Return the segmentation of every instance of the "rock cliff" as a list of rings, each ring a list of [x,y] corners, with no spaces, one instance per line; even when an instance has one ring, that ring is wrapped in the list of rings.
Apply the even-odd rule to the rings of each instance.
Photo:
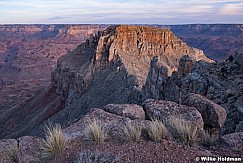
[[[8,119],[5,123],[9,127],[6,133],[6,125],[1,126],[2,137],[14,137],[26,134],[38,134],[39,130],[38,126],[42,124],[46,120],[52,121],[67,125],[73,122],[92,108],[105,106],[110,103],[120,104],[121,103],[141,103],[143,99],[142,91],[150,68],[150,62],[152,58],[157,57],[158,62],[167,69],[170,74],[178,68],[180,58],[186,54],[196,60],[213,61],[204,56],[203,51],[190,47],[178,38],[168,29],[158,29],[150,27],[145,27],[127,26],[124,25],[120,26],[113,26],[108,28],[104,31],[93,36],[84,43],[79,45],[76,49],[58,59],[56,69],[52,74],[51,78],[52,82],[49,89],[27,103],[22,105],[21,115],[31,110],[33,114],[24,118],[24,123],[22,115],[13,119]],[[15,107],[10,111],[19,114],[20,110],[16,110],[19,107]],[[26,125],[26,121],[36,122],[30,125]],[[56,90],[56,96],[53,91]]]

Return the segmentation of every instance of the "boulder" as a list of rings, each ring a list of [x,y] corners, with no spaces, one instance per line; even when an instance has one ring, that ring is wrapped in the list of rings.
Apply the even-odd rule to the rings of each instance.
[[[182,99],[182,104],[196,108],[201,114],[204,121],[204,125],[210,128],[220,128],[223,126],[226,119],[227,114],[224,108],[210,100],[209,100],[205,97],[198,94],[191,93],[187,95],[186,95],[184,99],[183,101]]]
[[[17,140],[13,139],[0,139],[0,162],[3,163],[7,163],[11,162],[8,156],[8,153],[14,148],[18,147],[18,145]]]
[[[234,62],[242,68],[243,68],[243,53],[240,53],[236,55],[235,58]]]
[[[111,113],[109,113],[101,109],[97,108],[92,108],[90,112],[83,117],[78,121],[72,125],[67,128],[64,129],[64,132],[66,137],[68,141],[70,141],[76,138],[85,138],[85,129],[88,123],[96,121],[99,124],[103,127],[104,127],[107,132],[108,137],[112,137],[116,136],[117,130],[119,129],[128,122],[131,122],[132,124],[136,124],[140,126],[148,126],[151,122],[152,121],[141,120],[137,120],[139,119],[132,120],[126,117],[119,116]]]
[[[145,113],[142,107],[138,105],[134,104],[109,104],[104,107],[103,106],[103,111],[104,110],[110,113],[115,114],[119,116],[122,116],[127,117],[131,119],[136,119],[145,120]]]
[[[179,118],[190,122],[195,124],[201,129],[203,128],[204,124],[203,120],[201,115],[197,109],[192,107],[181,105],[178,104],[173,102],[160,100],[148,99],[143,103],[143,107],[145,111],[146,118],[150,119],[155,119],[166,120],[170,118]]]
[[[238,125],[236,126],[236,130],[234,131],[239,132],[243,132],[243,121],[240,121]]]
[[[242,148],[243,144],[243,132],[233,132],[235,133],[228,134],[221,137],[220,140],[223,144],[233,147],[239,146],[239,147],[241,146]]]
[[[25,137],[21,137],[18,139],[19,143],[19,150],[21,158],[21,162],[32,163],[38,162],[40,159],[40,145],[41,141],[40,138],[28,136],[23,136]]]

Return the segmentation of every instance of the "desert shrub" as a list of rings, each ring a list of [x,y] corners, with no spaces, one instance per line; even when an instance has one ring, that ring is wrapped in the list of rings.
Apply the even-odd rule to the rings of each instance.
[[[209,147],[215,145],[217,141],[217,138],[212,135],[207,131],[204,130],[203,133],[203,144],[205,147]]]
[[[106,133],[104,128],[95,121],[94,122],[88,123],[85,134],[86,138],[91,141],[95,143],[95,144],[99,144],[105,141],[106,137]]]
[[[42,139],[41,148],[42,151],[41,154],[43,158],[50,158],[55,157],[63,152],[66,148],[67,143],[63,132],[60,125],[57,124],[57,125],[52,126],[54,125],[46,126],[46,128],[45,139]]]
[[[118,134],[118,136],[121,141],[134,142],[138,142],[139,138],[140,140],[142,129],[142,127],[137,124],[132,124],[130,121],[128,122],[119,130],[117,134]]]
[[[107,152],[93,152],[88,150],[84,150],[80,152],[75,162],[76,163],[114,163],[119,161],[119,156],[117,156],[111,153]]]
[[[243,149],[243,147],[241,143],[234,141],[231,146],[231,150],[235,152],[241,152]]]
[[[198,134],[198,127],[194,124],[190,123],[178,118],[169,118],[166,123],[173,137],[180,142],[188,145],[189,146],[193,146],[196,141]]]
[[[148,135],[149,139],[155,142],[160,142],[164,139],[167,139],[168,137],[168,132],[166,128],[163,123],[159,120],[152,120],[151,124],[147,127],[146,128],[146,132]]]
[[[15,163],[20,163],[19,154],[19,149],[17,145],[13,145],[13,147],[12,145],[7,153],[7,156],[9,160]]]

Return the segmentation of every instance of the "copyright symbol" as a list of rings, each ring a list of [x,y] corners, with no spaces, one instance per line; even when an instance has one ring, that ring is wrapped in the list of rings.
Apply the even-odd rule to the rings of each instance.
[[[200,161],[200,157],[196,157],[196,160],[197,162]]]

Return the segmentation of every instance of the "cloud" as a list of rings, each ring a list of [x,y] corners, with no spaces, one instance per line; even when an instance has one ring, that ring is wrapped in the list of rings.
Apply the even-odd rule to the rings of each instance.
[[[60,16],[56,16],[51,18],[47,19],[50,21],[61,20],[65,18]]]
[[[236,15],[243,15],[242,10],[243,12],[243,3],[235,3],[233,4],[227,4],[222,7],[220,11],[222,15],[223,14]]]
[[[39,0],[2,0],[0,3],[0,14],[5,16],[0,18],[0,23],[46,23],[50,22],[67,23],[125,23],[133,22],[142,23],[171,23],[176,24],[182,20],[186,23],[190,22],[193,23],[197,22],[201,23],[205,23],[213,21],[218,21],[220,16],[221,22],[227,22],[234,19],[227,17],[224,20],[222,15],[231,15],[235,16],[241,12],[238,11],[243,11],[241,0],[205,0],[201,1],[195,0],[175,0],[173,1],[167,0],[113,0]],[[241,20],[234,20],[236,22]]]

